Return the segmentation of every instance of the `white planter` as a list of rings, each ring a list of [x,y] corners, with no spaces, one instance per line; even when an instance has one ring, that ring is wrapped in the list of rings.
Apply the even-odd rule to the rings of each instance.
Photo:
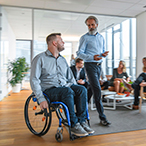
[[[12,92],[15,93],[19,93],[21,89],[21,83],[17,83],[19,84],[16,84],[16,86],[12,87]]]

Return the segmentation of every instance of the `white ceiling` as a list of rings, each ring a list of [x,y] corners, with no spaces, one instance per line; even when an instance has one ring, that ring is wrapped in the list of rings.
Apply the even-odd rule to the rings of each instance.
[[[17,39],[32,39],[32,9],[27,8],[34,8],[34,39],[44,39],[49,33],[56,32],[60,32],[66,37],[79,37],[88,30],[84,22],[86,18],[90,15],[96,15],[99,20],[99,26],[98,30],[100,31],[112,25],[115,25],[123,21],[129,17],[134,17],[141,13],[145,11],[146,0],[0,0],[0,5],[5,6],[16,6],[22,8],[8,7],[4,7],[5,12],[9,22],[15,34]],[[49,11],[51,10],[58,10],[56,11]]]

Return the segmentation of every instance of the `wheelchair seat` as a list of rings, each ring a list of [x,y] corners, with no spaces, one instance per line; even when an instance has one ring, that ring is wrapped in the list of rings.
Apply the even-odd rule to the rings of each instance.
[[[73,140],[79,137],[76,136],[71,134],[71,125],[69,111],[67,106],[62,102],[57,101],[55,102],[50,102],[49,97],[44,93],[43,93],[48,104],[48,108],[43,110],[41,110],[40,106],[37,99],[34,94],[33,92],[27,99],[25,103],[24,112],[25,122],[29,130],[34,134],[38,136],[42,136],[46,134],[49,130],[51,125],[52,117],[52,112],[56,112],[56,114],[59,120],[59,126],[55,135],[56,140],[60,143],[63,139],[63,129],[62,124],[69,128],[68,129],[70,140]],[[88,125],[90,126],[88,108],[87,106],[86,112]]]

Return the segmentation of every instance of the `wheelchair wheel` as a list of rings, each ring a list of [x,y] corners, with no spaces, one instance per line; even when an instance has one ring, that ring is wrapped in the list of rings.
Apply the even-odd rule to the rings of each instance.
[[[55,135],[55,139],[59,142],[61,142],[63,140],[63,136],[62,133],[58,132],[60,133],[56,133]]]
[[[43,111],[41,109],[39,105],[35,96],[36,95],[30,95],[26,101],[25,106],[24,112],[25,120],[27,126],[32,133],[36,135],[41,136],[47,133],[51,125],[52,113],[50,109],[50,105],[47,99],[48,104],[48,108]]]

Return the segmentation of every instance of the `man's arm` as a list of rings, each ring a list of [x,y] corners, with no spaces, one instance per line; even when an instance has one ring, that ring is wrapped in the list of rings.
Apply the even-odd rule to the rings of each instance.
[[[94,58],[94,56],[87,54],[85,54],[86,47],[86,43],[87,43],[83,36],[82,36],[79,41],[79,48],[77,52],[77,55],[78,57],[83,59],[84,60],[93,60]]]
[[[41,60],[39,56],[38,56],[34,58],[31,65],[31,69],[30,80],[30,84],[33,91],[36,96],[36,99],[37,97],[39,103],[44,102],[42,101],[46,101],[43,94],[40,84],[40,79],[39,79],[41,75]]]
[[[71,69],[66,62],[67,66],[67,73],[66,74],[67,84],[64,86],[69,87],[73,84],[77,84],[77,83],[74,77],[73,73]]]
[[[83,67],[80,73],[80,79],[81,79],[85,82],[86,82],[86,78],[85,69]]]
[[[82,85],[84,85],[86,82],[86,77],[84,68],[83,67],[80,73],[80,79],[76,82]]]
[[[145,87],[146,86],[146,82],[142,81],[140,84],[141,87]]]
[[[77,73],[75,66],[71,66],[70,68],[73,74],[75,79],[76,79]]]
[[[103,81],[107,81],[107,79],[102,69],[101,70],[101,78]]]

